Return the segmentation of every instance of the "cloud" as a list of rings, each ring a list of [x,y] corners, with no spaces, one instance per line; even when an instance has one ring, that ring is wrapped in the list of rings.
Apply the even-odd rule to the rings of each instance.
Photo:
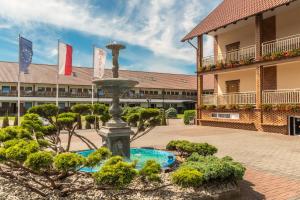
[[[206,13],[205,7],[212,3],[202,0],[184,0],[180,1],[172,0],[148,0],[150,1],[134,0],[129,1],[124,6],[125,12],[105,12],[105,8],[101,8],[97,13],[95,9],[100,9],[92,5],[93,1],[87,1],[79,0],[75,1],[67,0],[28,0],[24,1],[14,0],[0,0],[1,7],[0,12],[0,17],[5,19],[9,22],[29,29],[33,29],[40,25],[50,25],[65,29],[70,29],[102,37],[112,38],[121,41],[134,45],[138,45],[150,50],[156,55],[162,56],[173,59],[182,60],[193,63],[194,50],[189,46],[185,45],[180,42],[181,39]],[[49,50],[53,48],[52,44]]]

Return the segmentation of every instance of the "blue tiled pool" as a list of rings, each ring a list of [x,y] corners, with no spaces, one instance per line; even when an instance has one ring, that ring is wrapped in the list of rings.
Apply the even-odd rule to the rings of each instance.
[[[137,164],[136,168],[139,169],[142,167],[147,160],[155,160],[160,164],[162,168],[166,168],[173,164],[175,161],[175,155],[172,153],[164,151],[154,149],[140,148],[131,148],[130,151],[131,156],[130,161],[137,160]],[[88,172],[95,172],[99,170],[100,166],[96,166],[98,167],[91,168],[85,167],[87,168],[83,168],[79,171]],[[86,150],[82,151],[80,151],[77,153],[83,156],[86,157],[94,151],[95,150]]]

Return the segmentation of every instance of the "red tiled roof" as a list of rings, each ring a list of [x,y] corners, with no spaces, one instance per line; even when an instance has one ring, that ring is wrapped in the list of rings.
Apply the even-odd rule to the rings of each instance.
[[[196,81],[196,75],[172,74],[168,73],[146,72],[138,71],[120,70],[119,73],[121,78],[128,78],[137,80],[140,83],[136,86],[142,88],[171,89],[192,90],[196,90],[197,86]],[[21,81],[25,83],[48,84],[56,84],[56,80],[57,68],[55,65],[37,64],[31,64],[29,67],[29,74],[25,74]],[[70,85],[91,85],[91,80],[93,69],[86,67],[73,67],[73,76],[61,76],[59,79],[59,84]],[[10,82],[17,82],[18,72],[18,63],[12,62],[0,62],[0,83],[3,82],[9,83]],[[213,83],[213,77],[208,76],[203,79],[205,84],[204,89],[208,90],[214,88]],[[112,73],[110,69],[105,69],[105,77],[112,77]]]
[[[240,20],[254,15],[280,6],[292,2],[296,0],[225,0],[216,8],[203,20],[189,33],[181,40],[183,41],[188,40],[200,35],[204,34]]]

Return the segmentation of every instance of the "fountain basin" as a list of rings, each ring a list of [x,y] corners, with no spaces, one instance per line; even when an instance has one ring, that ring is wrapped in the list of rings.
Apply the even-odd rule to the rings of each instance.
[[[173,165],[176,159],[176,156],[172,153],[165,151],[153,149],[143,148],[130,148],[130,160],[128,160],[128,162],[136,160],[138,161],[136,167],[137,169],[141,169],[148,159],[149,160],[154,160],[158,162],[164,170],[172,165]],[[101,166],[91,168],[87,167],[81,169],[80,171],[87,172],[97,172],[100,168]],[[76,152],[79,154],[85,157],[86,157],[90,154],[96,150],[85,150],[83,151]]]

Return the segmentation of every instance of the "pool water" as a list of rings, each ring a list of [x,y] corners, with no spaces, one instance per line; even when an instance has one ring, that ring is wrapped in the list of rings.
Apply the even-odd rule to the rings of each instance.
[[[161,166],[163,168],[167,168],[172,165],[175,161],[175,155],[172,153],[160,150],[143,148],[131,148],[130,151],[131,156],[130,161],[136,160],[138,161],[136,167],[137,169],[141,169],[147,160],[154,160],[158,162]],[[87,172],[95,172],[99,170],[101,166],[99,166],[91,168],[89,167],[82,168],[80,171]],[[86,157],[90,154],[96,150],[85,150],[83,151],[76,152],[79,154],[85,157]]]

